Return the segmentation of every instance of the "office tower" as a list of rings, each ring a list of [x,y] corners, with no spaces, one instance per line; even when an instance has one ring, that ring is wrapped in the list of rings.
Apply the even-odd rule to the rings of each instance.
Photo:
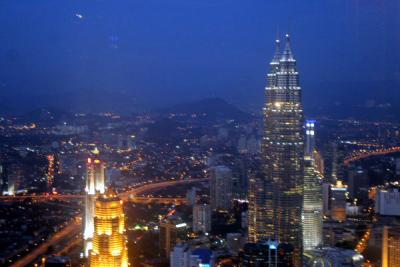
[[[197,194],[197,189],[196,187],[192,187],[191,189],[186,192],[186,199],[188,203],[188,205],[192,206],[196,204]]]
[[[327,183],[323,183],[322,186],[323,205],[323,215],[326,216],[330,216],[330,190],[331,184]]]
[[[193,207],[193,232],[197,232],[208,233],[211,231],[211,208],[209,204],[201,203],[199,204],[195,204]]]
[[[211,168],[210,171],[211,187],[210,185],[211,207],[214,210],[219,210],[228,211],[232,206],[232,173],[231,169],[223,165],[219,165]]]
[[[105,174],[105,164],[99,158],[99,151],[95,149],[92,156],[87,159],[86,168],[87,169],[86,174],[85,201],[84,230],[83,234],[84,240],[84,253],[85,257],[89,257],[89,251],[92,247],[92,241],[94,230],[94,223],[95,201],[97,195],[104,193],[105,189],[104,180],[105,182],[104,172]]]
[[[254,172],[249,174],[248,203],[248,242],[255,243],[270,238],[271,234],[270,230],[273,226],[272,224],[272,220],[267,220],[273,216],[271,209],[266,208],[272,205],[272,199],[273,195],[270,190],[266,190],[266,186],[268,185],[263,173],[256,173]],[[272,187],[271,183],[268,184]]]
[[[226,238],[227,249],[231,255],[237,256],[239,251],[243,244],[244,239],[241,233],[227,233]]]
[[[312,158],[314,157],[315,143],[315,125],[316,121],[314,120],[306,120],[305,124],[306,134],[305,153],[305,155],[310,157]]]
[[[174,246],[185,238],[188,229],[187,224],[179,220],[172,219],[170,218],[160,222],[160,234],[159,238],[160,246],[162,252],[162,256],[169,257],[172,250]]]
[[[357,166],[353,164],[350,164],[348,172],[348,185],[349,197],[353,199],[359,199],[357,200],[367,201],[368,199],[369,183],[369,178],[362,166]]]
[[[47,185],[48,189],[52,189],[52,188],[54,181],[55,176],[59,169],[59,164],[57,159],[55,156],[55,155],[50,154],[48,155],[47,156],[48,166],[46,175],[47,181]]]
[[[308,250],[316,247],[322,244],[323,203],[322,196],[322,187],[319,179],[314,157],[315,143],[315,120],[307,120],[305,124],[306,132],[306,140],[304,160],[304,185],[303,208],[303,249]]]
[[[346,210],[347,196],[346,198],[347,190],[347,186],[342,183],[342,181],[338,180],[336,184],[337,185],[331,185],[330,190],[330,211],[331,219],[341,222],[346,220]]]
[[[297,71],[296,62],[291,49],[289,35],[286,35],[286,43],[282,55],[279,54],[279,42],[277,42],[277,50],[271,64],[271,71],[268,75],[268,87],[266,87],[266,95],[267,101],[264,109],[265,129],[263,147],[264,160],[266,180],[272,184],[265,187],[273,196],[273,205],[267,206],[269,219],[267,233],[281,242],[293,244],[294,250],[294,258],[293,267],[301,266],[303,249],[302,244],[302,220],[303,184],[304,137],[303,128],[303,111],[301,97],[301,89],[299,85],[299,75]]]
[[[23,172],[21,168],[16,165],[12,164],[13,165],[10,165],[7,171],[7,190],[6,194],[9,195],[15,195],[20,188],[23,187],[24,178],[23,177]]]
[[[378,189],[376,194],[375,207],[374,209],[375,213],[385,216],[400,216],[400,193],[399,189],[395,188],[391,188],[393,189]]]
[[[383,230],[382,247],[382,267],[400,267],[400,227],[392,227],[384,226]]]
[[[279,243],[275,241],[268,240],[268,241],[259,242],[255,243],[246,243],[243,248],[239,253],[239,267],[257,267],[261,266],[266,267],[292,267],[293,250],[293,246],[290,244]]]
[[[125,233],[125,217],[123,209],[123,201],[109,188],[105,194],[99,194],[95,202],[94,231],[93,242],[93,246],[90,252],[89,260],[91,267],[101,266],[114,267],[128,267],[128,254],[126,245],[127,241]]]
[[[326,150],[325,167],[325,180],[330,183],[335,184],[337,180],[342,180],[345,178],[344,175],[345,168],[344,164],[344,160],[346,155],[346,145],[336,141],[334,141],[329,143]]]

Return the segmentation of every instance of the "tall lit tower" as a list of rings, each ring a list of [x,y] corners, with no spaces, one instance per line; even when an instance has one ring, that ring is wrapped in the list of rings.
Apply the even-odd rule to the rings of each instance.
[[[85,192],[86,192],[85,201],[85,216],[83,238],[84,236],[84,251],[85,257],[89,257],[89,251],[92,247],[92,241],[94,230],[94,220],[95,200],[97,195],[105,192],[105,165],[99,158],[99,151],[96,147],[96,149],[92,151],[93,157],[89,157],[86,164],[87,172]]]
[[[322,187],[319,178],[314,157],[315,143],[315,121],[311,120],[307,120],[305,124],[306,132],[306,140],[304,160],[304,184],[303,207],[303,246],[304,250],[307,250],[315,248],[322,244],[323,203],[322,198]]]
[[[125,233],[125,216],[123,210],[123,203],[111,189],[108,189],[106,193],[103,194],[99,194],[95,202],[94,230],[93,241],[93,246],[90,252],[89,260],[90,262],[90,267],[128,267],[128,254],[126,245],[127,241]]]
[[[303,181],[304,142],[303,123],[303,113],[301,97],[301,89],[299,85],[299,75],[297,71],[296,64],[291,48],[289,35],[286,35],[285,47],[277,63],[277,52],[271,64],[272,68],[268,78],[269,83],[266,92],[267,101],[264,109],[265,129],[263,148],[265,173],[267,182],[266,195],[272,194],[272,205],[267,207],[268,219],[267,223],[270,234],[280,242],[291,243],[294,248],[294,261],[293,266],[302,266],[302,223]]]

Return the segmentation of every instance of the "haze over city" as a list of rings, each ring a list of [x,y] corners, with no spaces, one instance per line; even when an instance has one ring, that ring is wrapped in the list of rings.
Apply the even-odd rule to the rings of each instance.
[[[122,112],[142,111],[209,97],[220,97],[246,111],[258,112],[263,102],[263,91],[269,52],[273,49],[271,40],[289,31],[296,41],[293,45],[296,49],[304,88],[305,108],[314,114],[320,109],[329,109],[340,103],[345,110],[374,100],[376,105],[389,103],[394,107],[393,98],[399,97],[398,90],[392,90],[400,85],[400,66],[396,63],[400,57],[398,46],[400,34],[399,2],[395,0],[373,1],[346,0],[332,1],[273,1],[210,0],[198,1],[171,0],[167,1],[151,0],[147,1],[53,1],[43,0],[39,1],[0,1],[1,40],[0,53],[0,110],[19,113],[41,107],[56,107],[78,111],[99,111],[103,109]]]

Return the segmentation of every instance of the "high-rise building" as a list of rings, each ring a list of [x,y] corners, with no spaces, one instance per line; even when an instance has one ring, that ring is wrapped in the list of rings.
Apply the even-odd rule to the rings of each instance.
[[[322,188],[320,180],[318,176],[319,174],[317,170],[314,157],[315,143],[315,120],[306,121],[305,127],[306,129],[306,146],[304,158],[304,185],[303,208],[303,249],[307,250],[315,248],[322,244],[323,211]]]
[[[293,266],[301,266],[303,249],[302,244],[302,217],[304,162],[303,110],[301,96],[301,89],[295,60],[291,48],[289,35],[286,35],[286,43],[282,55],[279,49],[279,41],[277,41],[277,49],[270,66],[271,70],[268,76],[268,85],[266,89],[266,104],[264,109],[265,129],[263,144],[263,150],[266,180],[272,184],[265,187],[273,196],[272,205],[267,206],[269,219],[267,233],[281,242],[293,244],[294,250],[294,259]]]
[[[214,210],[221,210],[228,211],[232,206],[232,181],[233,181],[232,177],[232,173],[231,169],[223,165],[219,165],[214,167],[210,168],[210,173],[211,187],[210,185],[211,208]]]
[[[252,243],[256,243],[267,239],[271,237],[271,233],[270,229],[273,227],[272,222],[269,218],[273,216],[271,209],[266,208],[272,204],[272,194],[270,190],[266,190],[268,183],[265,179],[264,173],[260,173],[254,172],[249,174],[248,201],[248,241]],[[272,186],[271,183],[268,184]]]
[[[103,194],[99,194],[95,202],[94,230],[93,241],[93,246],[90,252],[89,260],[91,267],[101,266],[114,267],[128,267],[128,254],[126,245],[127,241],[125,230],[125,217],[123,209],[123,203],[121,199],[117,197],[116,193],[109,189]]]
[[[94,224],[95,200],[97,195],[105,192],[105,164],[100,160],[99,156],[99,152],[96,148],[93,152],[93,157],[89,157],[86,164],[87,174],[86,172],[85,202],[84,229],[83,233],[84,241],[84,256],[88,258],[90,249],[92,249],[92,242],[94,231]]]
[[[348,170],[348,185],[349,197],[353,199],[356,199],[364,201],[368,200],[369,182],[369,178],[366,172],[362,167],[358,165],[350,164]]]
[[[162,254],[162,256],[169,257],[172,250],[176,244],[183,240],[186,235],[188,228],[187,224],[180,220],[176,220],[170,218],[160,222],[160,229],[159,242]]]
[[[209,233],[211,230],[211,208],[209,204],[201,203],[199,204],[195,204],[193,207],[193,231],[196,232]]]
[[[232,255],[237,256],[239,251],[242,246],[244,242],[244,239],[241,233],[227,233],[226,238],[226,240],[227,248],[231,256]]]
[[[375,209],[374,209],[377,214],[389,216],[400,216],[400,190],[395,188],[391,188],[393,189],[378,189],[376,195],[375,205]]]
[[[330,211],[331,219],[341,222],[346,220],[346,211],[347,195],[346,197],[347,191],[347,186],[342,183],[342,181],[338,180],[337,181],[336,185],[331,185],[330,190]]]
[[[400,227],[390,227],[386,226],[383,228],[382,249],[382,267],[400,267]]]

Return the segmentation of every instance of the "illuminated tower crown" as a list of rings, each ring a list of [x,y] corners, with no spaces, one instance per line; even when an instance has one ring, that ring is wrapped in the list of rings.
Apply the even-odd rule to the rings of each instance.
[[[109,189],[104,194],[100,194],[97,198],[95,204],[93,248],[90,252],[90,267],[124,267],[128,266],[128,260],[126,244],[127,240],[125,234],[125,216],[123,210],[123,202],[119,199],[114,191]]]

